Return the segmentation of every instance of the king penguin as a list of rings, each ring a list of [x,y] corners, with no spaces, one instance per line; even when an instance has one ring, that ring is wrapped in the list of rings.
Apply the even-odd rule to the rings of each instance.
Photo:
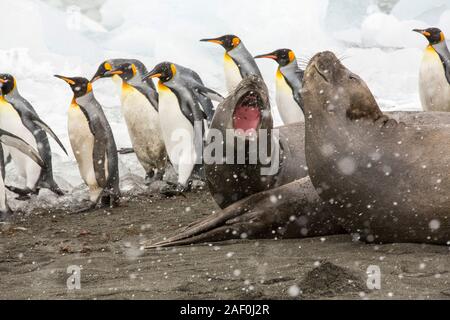
[[[148,73],[144,76],[143,81],[153,78],[159,78],[158,86],[159,100],[159,113],[161,129],[167,152],[170,159],[178,176],[178,184],[175,192],[181,192],[189,190],[191,185],[189,180],[192,172],[196,164],[201,164],[201,154],[203,143],[203,136],[204,120],[209,118],[208,113],[213,115],[212,103],[208,96],[212,95],[221,98],[220,94],[203,86],[197,74],[189,69],[170,62],[164,62],[157,65]]]
[[[280,49],[273,52],[266,54],[255,56],[255,59],[260,58],[267,58],[275,60],[279,64],[276,74],[276,101],[279,112],[284,124],[296,123],[304,121],[303,106],[303,102],[301,96],[302,83],[304,71],[299,68],[296,57],[293,51],[289,49]]]
[[[142,81],[142,76],[147,73],[145,66],[137,60],[130,60],[120,63],[117,58],[108,64],[116,66],[107,71],[104,67],[105,63],[101,64],[96,74],[91,82],[104,77],[120,77],[122,81],[121,90],[121,111],[127,125],[128,131],[134,151],[139,161],[146,171],[146,183],[150,185],[153,181],[162,180],[167,161],[167,157],[160,127],[158,111],[158,95],[152,80]],[[120,61],[126,61],[124,58]]]
[[[234,35],[225,35],[217,38],[201,39],[200,41],[216,43],[221,45],[226,51],[224,57],[224,67],[227,89],[229,93],[232,92],[243,79],[250,75],[257,75],[262,79],[261,73],[253,57],[246,48],[240,38]]]
[[[140,61],[136,59],[115,58],[113,59],[109,59],[101,63],[98,68],[91,80],[91,84],[92,83],[102,78],[111,77],[113,81],[119,89],[120,94],[122,94],[123,84],[122,78],[118,75],[114,74],[106,74],[109,72],[125,63],[134,64],[136,67],[137,74],[135,79],[140,79],[132,82],[136,84],[141,79],[143,75],[147,73],[147,70],[144,64]],[[157,105],[158,101],[158,95],[155,86],[152,81],[148,81],[147,84],[150,89],[145,91],[145,93],[153,105]]]
[[[47,135],[48,134],[55,140],[66,154],[68,154],[62,143],[56,135],[47,124],[42,121],[31,104],[19,94],[15,78],[9,74],[0,74],[1,97],[0,98],[0,128],[18,136],[36,149],[37,149],[46,166],[40,166],[29,157],[15,149],[7,150],[10,154],[19,174],[26,179],[26,189],[21,189],[14,187],[7,187],[12,191],[18,193],[22,198],[26,198],[29,193],[38,193],[39,188],[47,188],[59,195],[63,195],[63,193],[53,178],[51,150]]]
[[[73,152],[78,164],[79,170],[82,178],[89,187],[91,205],[89,207],[80,211],[80,212],[91,209],[96,207],[100,200],[102,207],[118,207],[120,194],[119,185],[118,156],[115,142],[111,128],[103,111],[101,106],[94,96],[91,83],[86,78],[78,77],[67,77],[55,75],[69,84],[74,94],[73,99],[68,112],[68,128],[69,136]]]
[[[12,212],[7,202],[6,192],[6,188],[4,180],[5,178],[5,169],[4,156],[2,144],[18,151],[29,157],[34,162],[41,167],[45,166],[44,162],[37,151],[32,146],[22,139],[15,135],[8,132],[4,130],[0,129],[0,221],[6,220],[12,213]]]
[[[425,111],[450,111],[450,53],[445,40],[443,32],[437,28],[429,28],[424,30],[414,29],[413,31],[420,33],[425,36],[429,43],[423,55],[419,76],[419,89],[422,106]]]

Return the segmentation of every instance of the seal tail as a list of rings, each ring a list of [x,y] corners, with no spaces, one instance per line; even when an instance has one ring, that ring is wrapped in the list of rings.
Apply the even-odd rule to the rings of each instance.
[[[324,204],[317,193],[308,176],[307,177],[282,186],[278,188],[266,191],[250,196],[235,203],[220,212],[193,223],[176,235],[159,242],[144,244],[144,248],[157,248],[236,239],[300,238],[308,236],[318,236],[342,233],[343,229],[336,223],[328,211],[324,208]]]
[[[251,230],[256,234],[261,234],[259,233],[267,228],[262,222],[257,223],[255,222],[243,222],[245,223],[240,223],[229,226],[222,226],[204,233],[199,234],[195,236],[173,241],[157,243],[153,245],[145,246],[146,249],[156,248],[188,245],[200,243],[216,242],[229,240],[236,239],[243,239],[242,235],[246,234],[246,238],[253,239],[252,234],[248,234],[249,230]],[[258,236],[258,238],[269,238],[269,234],[265,236]]]
[[[190,244],[208,240],[211,241],[220,241],[218,240],[211,240],[217,238],[222,231],[221,228],[229,220],[236,218],[249,210],[245,203],[248,199],[243,199],[234,204],[233,204],[222,211],[212,215],[204,219],[199,220],[189,225],[180,233],[163,241],[150,245],[149,248],[181,245],[181,243]],[[188,243],[184,242],[189,239]],[[213,229],[218,228],[218,231]],[[221,240],[227,240],[226,238]]]

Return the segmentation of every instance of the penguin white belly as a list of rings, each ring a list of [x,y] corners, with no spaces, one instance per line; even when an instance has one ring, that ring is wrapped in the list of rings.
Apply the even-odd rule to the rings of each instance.
[[[445,76],[444,68],[439,56],[433,48],[427,48],[425,51],[420,68],[419,83],[419,89],[422,106],[424,111],[450,111],[450,85]]]
[[[178,182],[185,186],[195,165],[196,154],[194,144],[194,128],[190,121],[185,117],[180,108],[177,96],[166,86],[159,84],[159,113],[161,130],[168,155],[178,175]]]
[[[68,116],[68,123],[69,137],[72,149],[78,165],[81,177],[88,186],[90,190],[91,201],[96,201],[97,197],[101,190],[96,179],[93,161],[94,137],[90,130],[88,121],[86,117],[79,106],[73,104],[69,109]]]
[[[0,100],[0,128],[1,128],[14,134],[21,138],[37,150],[37,145],[36,140],[32,133],[24,126],[19,115],[12,105],[2,98]],[[32,190],[36,188],[41,172],[42,168],[26,155],[14,148],[10,148],[5,146],[5,150],[10,153],[12,159],[20,176],[24,177],[26,180],[26,187]]]
[[[242,80],[242,75],[241,77],[240,71],[238,67],[232,58],[226,53],[225,52],[224,61],[224,70],[225,72],[226,84],[228,92],[230,92],[234,90]]]
[[[122,78],[118,75],[113,75],[111,78],[118,91],[120,97],[122,90],[122,86],[123,82]]]
[[[295,100],[293,95],[293,91],[284,78],[284,77],[278,70],[276,77],[276,99],[277,107],[284,124],[296,123],[304,121],[304,116],[302,111],[300,107]]]
[[[161,133],[159,117],[158,113],[145,96],[136,89],[129,85],[123,85],[121,98],[122,102],[122,113],[124,117],[135,154],[147,173],[155,169],[163,169],[165,166],[165,145]]]

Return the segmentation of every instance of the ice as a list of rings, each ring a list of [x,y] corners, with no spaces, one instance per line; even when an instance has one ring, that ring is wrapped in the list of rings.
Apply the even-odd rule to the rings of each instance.
[[[67,130],[67,111],[73,94],[66,83],[53,77],[53,74],[91,77],[101,62],[108,58],[125,57],[141,59],[149,68],[164,60],[176,62],[196,70],[207,85],[221,93],[226,94],[223,70],[223,48],[209,43],[200,43],[198,39],[232,33],[239,35],[251,53],[256,55],[285,47],[293,49],[303,65],[318,50],[332,50],[343,59],[343,63],[365,80],[384,110],[420,110],[418,91],[418,76],[422,53],[426,45],[425,39],[410,29],[438,26],[448,35],[450,31],[450,4],[447,0],[381,1],[371,0],[285,0],[276,2],[271,0],[251,1],[234,0],[194,1],[167,0],[163,1],[113,0],[82,2],[79,8],[73,6],[74,1],[42,1],[34,0],[8,1],[0,0],[0,11],[5,13],[0,21],[3,32],[0,47],[0,71],[15,74],[20,92],[33,104],[43,120],[51,126],[69,151],[69,157],[51,140],[56,181],[70,194],[58,199],[46,191],[27,202],[14,201],[14,194],[8,194],[12,207],[27,211],[37,205],[61,207],[79,204],[87,195],[70,147]],[[120,112],[120,102],[116,86],[111,80],[105,78],[94,83],[95,95],[102,105],[110,122],[119,148],[131,146],[127,129]],[[121,188],[132,194],[144,191],[144,171],[134,155],[119,155],[120,162]],[[269,88],[276,125],[281,124],[275,105],[275,77],[276,65],[273,61],[261,59],[258,63]],[[10,164],[7,169],[7,181],[20,186],[24,183],[15,173],[14,166]],[[173,179],[173,169],[167,176]]]
[[[420,20],[425,22],[431,25],[435,24],[438,20],[441,13],[447,9],[450,9],[450,3],[446,0],[429,0],[425,1],[419,0],[400,0],[395,6],[392,11],[392,14],[400,19],[404,20],[409,19]]]

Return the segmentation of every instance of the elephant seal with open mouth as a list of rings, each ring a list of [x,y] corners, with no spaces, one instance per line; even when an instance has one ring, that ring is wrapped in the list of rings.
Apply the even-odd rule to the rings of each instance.
[[[426,132],[450,132],[445,125],[450,123],[450,113],[394,112],[383,115],[364,81],[344,67],[336,57],[328,52],[314,57],[308,66],[309,76],[304,78],[305,107],[307,138],[305,142],[305,124],[297,123],[279,128],[279,157],[278,170],[275,175],[265,176],[260,175],[261,164],[206,164],[206,173],[209,187],[215,200],[224,210],[192,224],[176,235],[165,240],[150,244],[148,248],[245,238],[295,238],[334,234],[346,232],[358,233],[365,241],[413,241],[431,243],[445,243],[449,240],[447,215],[438,213],[450,207],[450,203],[442,206],[445,195],[436,193],[434,189],[447,190],[442,173],[449,167],[441,154],[445,152],[446,140],[429,145],[426,152],[413,150],[416,144],[421,144]],[[225,138],[225,129],[236,129],[235,125],[257,129],[272,129],[272,121],[266,87],[258,77],[244,79],[241,84],[217,109],[211,128],[221,131]],[[427,201],[428,211],[418,211],[419,207],[410,203],[410,197],[416,193],[415,203],[420,202],[424,196],[432,193],[437,196]],[[251,107],[260,111],[249,110],[250,122],[244,124],[236,120],[251,100]],[[402,166],[398,160],[406,158],[420,163],[415,167]],[[344,73],[349,79],[332,81],[327,77]],[[368,127],[355,131],[348,129],[366,122],[372,123]],[[377,138],[369,129],[382,125]],[[384,139],[394,142],[389,150],[383,147]],[[416,184],[430,182],[420,188],[422,195],[417,196]],[[379,178],[371,169],[379,170],[388,178]],[[262,131],[256,131],[256,139],[267,138]],[[347,144],[353,145],[354,150],[338,149]],[[367,220],[360,217],[361,212],[368,213]],[[433,166],[432,171],[428,171],[425,162]],[[362,160],[358,154],[368,152]],[[380,226],[380,230],[375,231],[371,226]],[[331,118],[337,114],[341,110],[337,119]],[[307,174],[313,174],[313,182]],[[377,207],[381,203],[385,203],[384,207]],[[390,158],[396,161],[388,164]]]

